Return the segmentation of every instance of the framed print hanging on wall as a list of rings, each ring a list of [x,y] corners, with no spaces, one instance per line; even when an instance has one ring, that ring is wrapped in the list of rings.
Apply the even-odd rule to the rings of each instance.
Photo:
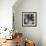
[[[27,27],[36,27],[37,25],[37,12],[22,12],[22,26]]]

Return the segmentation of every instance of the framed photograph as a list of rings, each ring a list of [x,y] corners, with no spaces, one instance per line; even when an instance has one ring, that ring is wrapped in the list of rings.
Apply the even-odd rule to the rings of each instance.
[[[27,27],[36,27],[37,25],[37,12],[22,12],[22,26]]]

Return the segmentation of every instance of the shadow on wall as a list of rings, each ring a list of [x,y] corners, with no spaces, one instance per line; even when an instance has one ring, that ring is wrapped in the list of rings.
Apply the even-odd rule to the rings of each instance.
[[[15,11],[18,7],[19,9],[19,7],[21,4],[21,2],[22,4],[24,0],[17,0],[15,4],[12,6],[13,11],[14,13],[14,9]]]

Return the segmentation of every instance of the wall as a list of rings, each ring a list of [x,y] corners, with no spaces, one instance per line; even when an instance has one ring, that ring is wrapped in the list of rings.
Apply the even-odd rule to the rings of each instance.
[[[42,46],[46,46],[46,0],[42,0],[41,3],[41,37],[42,39],[41,38],[42,42]]]
[[[13,5],[13,10],[15,22],[14,21],[15,26],[15,30],[18,30],[18,32],[22,32],[23,34],[24,39],[27,39],[25,38],[30,39],[34,41],[35,41],[36,46],[41,46],[41,0],[21,0],[23,1],[19,0],[21,1],[18,0],[19,3],[15,3],[14,7]],[[37,12],[37,27],[22,27],[22,12]]]
[[[12,8],[13,4],[17,1],[15,0],[0,0],[0,27],[6,27],[10,29],[12,29]]]

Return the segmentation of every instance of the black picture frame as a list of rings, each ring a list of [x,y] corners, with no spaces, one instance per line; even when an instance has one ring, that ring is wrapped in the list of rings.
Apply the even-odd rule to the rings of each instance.
[[[37,12],[22,12],[22,26],[25,27],[36,27],[37,25]]]

